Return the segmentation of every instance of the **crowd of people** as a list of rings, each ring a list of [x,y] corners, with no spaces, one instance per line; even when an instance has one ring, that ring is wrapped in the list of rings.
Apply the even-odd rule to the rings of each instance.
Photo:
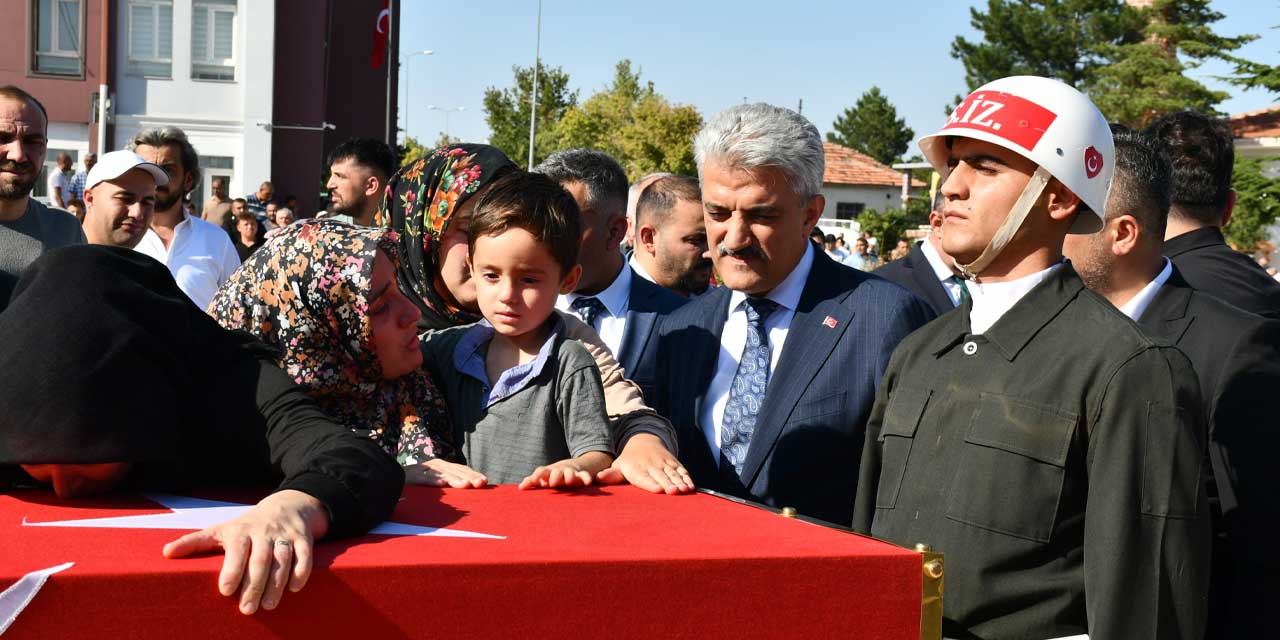
[[[316,219],[295,220],[296,203],[277,203],[269,181],[245,198],[229,199],[221,178],[199,217],[184,203],[200,177],[197,153],[178,128],[144,129],[119,150],[102,153],[64,193],[83,202],[82,219],[29,197],[46,145],[47,118],[37,98],[16,87],[0,87],[0,451],[0,484],[48,486],[61,498],[123,488],[184,487],[212,482],[277,483],[275,491],[241,518],[175,540],[163,550],[171,558],[220,548],[226,555],[217,587],[251,614],[306,584],[316,539],[361,533],[390,513],[405,482],[465,489],[497,483],[558,490],[621,481],[670,495],[707,488],[905,545],[926,542],[947,555],[944,635],[951,637],[1235,638],[1267,635],[1266,597],[1280,592],[1280,566],[1262,542],[1280,518],[1280,503],[1266,459],[1280,439],[1269,391],[1280,382],[1280,283],[1222,239],[1233,207],[1231,134],[1222,121],[1188,111],[1167,116],[1140,132],[1109,124],[1087,97],[1057,80],[1025,76],[1001,79],[973,92],[920,148],[943,179],[924,240],[896,244],[883,267],[870,233],[846,242],[821,232],[823,148],[818,129],[796,112],[764,104],[737,105],[711,117],[693,141],[698,176],[653,174],[631,183],[617,160],[590,148],[557,151],[528,172],[489,144],[452,144],[402,164],[381,141],[353,138],[328,156],[330,209]]]

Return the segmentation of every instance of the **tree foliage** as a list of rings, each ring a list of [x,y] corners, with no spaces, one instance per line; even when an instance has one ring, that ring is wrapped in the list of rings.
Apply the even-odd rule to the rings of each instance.
[[[491,132],[489,143],[502,150],[515,162],[522,165],[527,161],[529,149],[529,128],[531,111],[533,82],[533,67],[513,66],[514,86],[501,89],[490,87],[484,92],[483,105],[487,123]],[[555,150],[557,137],[556,127],[566,111],[577,103],[577,91],[569,91],[569,75],[559,67],[549,68],[539,62],[538,81],[538,109],[534,159],[537,163]]]
[[[915,132],[906,126],[905,119],[899,118],[895,108],[877,87],[873,87],[859,97],[854,107],[846,108],[833,124],[835,131],[827,133],[827,140],[859,151],[885,164],[892,164],[907,150]]]
[[[889,247],[893,247],[901,237],[905,237],[906,231],[917,225],[905,209],[887,208],[882,211],[868,209],[859,214],[856,219],[862,232],[870,232],[876,239],[881,251],[887,253]]]
[[[422,145],[416,138],[406,135],[405,143],[397,146],[397,152],[400,164],[399,167],[404,167],[433,150]]]
[[[1134,11],[1143,16],[1145,39],[1140,42],[1117,45],[1101,44],[1098,49],[1113,63],[1099,69],[1086,86],[1095,103],[1109,119],[1135,127],[1144,127],[1159,116],[1189,108],[1207,114],[1216,113],[1216,106],[1230,96],[1227,92],[1210,89],[1186,73],[1208,59],[1237,60],[1228,53],[1257,37],[1250,35],[1227,37],[1216,34],[1211,25],[1223,18],[1222,14],[1210,9],[1208,0],[1156,0],[1152,7]]]
[[[603,151],[618,160],[632,181],[646,174],[661,171],[692,176],[696,171],[693,155],[693,138],[702,125],[702,119],[695,108],[685,105],[674,105],[656,91],[652,82],[643,82],[639,70],[633,70],[629,59],[617,62],[614,80],[606,89],[593,95],[580,105],[568,108],[557,126],[557,144],[559,148],[587,147]]]
[[[1236,155],[1232,182],[1237,197],[1231,218],[1223,231],[1228,242],[1242,250],[1251,251],[1263,240],[1267,239],[1268,229],[1280,216],[1280,179],[1269,178],[1262,169],[1269,164],[1280,162],[1280,157],[1252,159]]]

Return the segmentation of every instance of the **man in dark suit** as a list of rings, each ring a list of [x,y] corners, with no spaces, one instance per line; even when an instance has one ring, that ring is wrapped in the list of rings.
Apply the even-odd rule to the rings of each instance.
[[[890,262],[875,270],[875,274],[907,288],[929,304],[936,315],[941,315],[960,305],[969,296],[967,285],[962,277],[955,271],[954,260],[943,250],[941,242],[941,232],[942,216],[936,208],[929,216],[931,233],[903,258]]]
[[[1161,255],[1170,196],[1170,164],[1156,141],[1131,131],[1116,131],[1116,172],[1107,205],[1106,226],[1096,235],[1070,237],[1064,249],[1088,287],[1103,295],[1150,334],[1175,344],[1189,357],[1199,379],[1205,419],[1210,428],[1208,483],[1214,534],[1208,638],[1265,637],[1270,621],[1258,604],[1280,596],[1280,566],[1268,548],[1270,535],[1280,523],[1280,501],[1273,485],[1271,456],[1280,446],[1276,393],[1280,388],[1280,323],[1249,313],[1191,288],[1177,266]]]
[[[814,126],[796,113],[766,104],[734,106],[711,119],[695,140],[707,234],[715,269],[725,284],[662,318],[656,355],[642,363],[635,379],[653,390],[653,406],[677,428],[681,460],[698,486],[779,507],[793,506],[802,514],[844,525],[850,522],[864,429],[879,380],[898,341],[933,317],[927,306],[905,290],[879,278],[837,264],[806,239],[825,206],[821,191],[824,162],[821,137]]]
[[[556,181],[573,196],[581,211],[583,232],[579,260],[583,273],[576,291],[560,297],[557,308],[575,313],[596,330],[630,377],[653,343],[652,337],[659,316],[683,305],[685,298],[645,279],[631,269],[618,247],[626,232],[625,210],[628,186],[625,172],[615,160],[602,152],[584,149],[573,149],[552,154],[535,169]]]
[[[1145,132],[1166,149],[1173,166],[1172,198],[1163,250],[1191,286],[1245,310],[1274,319],[1280,319],[1280,284],[1250,257],[1231,248],[1225,242],[1222,230],[1230,220],[1237,196],[1231,187],[1234,158],[1232,133],[1226,121],[1190,111],[1184,111],[1159,118]]]

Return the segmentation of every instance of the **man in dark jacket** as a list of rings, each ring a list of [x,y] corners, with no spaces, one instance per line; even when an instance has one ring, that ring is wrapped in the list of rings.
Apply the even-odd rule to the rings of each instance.
[[[1166,149],[1173,166],[1172,199],[1165,236],[1164,251],[1192,287],[1247,311],[1280,320],[1280,284],[1249,256],[1234,250],[1226,244],[1222,231],[1231,218],[1237,195],[1231,188],[1234,157],[1232,133],[1225,121],[1190,111],[1183,111],[1157,119],[1145,132]]]
[[[946,253],[941,240],[942,214],[936,209],[929,216],[931,229],[930,234],[902,259],[893,261],[875,270],[875,274],[903,286],[927,302],[935,313],[940,316],[963,303],[969,296],[967,285],[954,266],[954,259]]]
[[[1280,525],[1280,501],[1271,476],[1271,453],[1280,448],[1276,395],[1280,385],[1280,323],[1234,307],[1190,287],[1176,266],[1161,255],[1169,200],[1170,171],[1168,159],[1155,141],[1133,131],[1116,131],[1117,173],[1108,199],[1106,225],[1098,234],[1069,238],[1064,250],[1089,288],[1103,295],[1150,334],[1176,344],[1190,359],[1198,375],[1210,437],[1206,479],[1215,534],[1210,597],[1209,638],[1253,638],[1266,636],[1272,621],[1256,603],[1276,598],[1280,565],[1269,550],[1269,534]]]
[[[1087,635],[1093,639],[1202,638],[1209,565],[1208,503],[1200,479],[1204,429],[1197,379],[1188,358],[1171,345],[1151,339],[1103,298],[1087,290],[1061,252],[1066,234],[1099,231],[1115,160],[1111,133],[1103,116],[1083,94],[1053,79],[1022,76],[994,81],[970,94],[939,132],[920,141],[923,153],[944,176],[943,245],[969,279],[971,300],[907,337],[893,354],[868,423],[853,528],[899,544],[927,543],[947,554],[947,596],[943,635],[959,638],[1051,638]]]

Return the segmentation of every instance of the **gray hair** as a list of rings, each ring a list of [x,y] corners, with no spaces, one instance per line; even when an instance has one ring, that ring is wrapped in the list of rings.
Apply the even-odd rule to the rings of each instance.
[[[825,160],[822,139],[816,127],[802,116],[790,110],[762,103],[734,105],[719,113],[704,126],[694,139],[694,152],[700,179],[706,162],[715,160],[736,169],[749,170],[762,167],[775,167],[786,175],[793,190],[804,199],[821,193],[825,168]]]
[[[194,148],[189,141],[184,131],[176,127],[170,126],[142,129],[128,142],[127,149],[136,151],[137,147],[143,145],[161,147],[172,144],[178,146],[184,171],[193,176],[192,185],[197,185],[200,181],[200,172],[198,155]]]

